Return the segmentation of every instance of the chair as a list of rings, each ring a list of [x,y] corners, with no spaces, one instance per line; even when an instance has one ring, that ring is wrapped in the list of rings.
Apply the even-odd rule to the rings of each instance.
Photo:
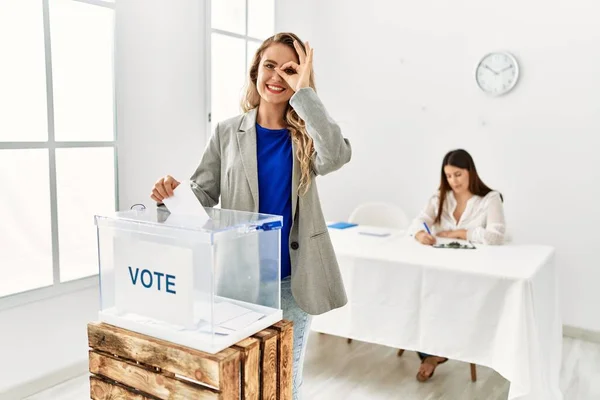
[[[367,225],[391,228],[400,229],[406,229],[409,225],[409,219],[401,208],[392,204],[381,202],[370,202],[358,206],[350,215],[348,222]],[[476,382],[477,376],[476,365],[471,363],[470,368],[472,382]],[[403,355],[405,349],[399,349],[397,355],[399,357]],[[352,343],[352,339],[348,338],[347,341],[348,344]]]
[[[410,222],[404,211],[400,208],[392,204],[381,202],[369,202],[358,206],[351,214],[349,218],[349,222],[374,226],[401,229],[406,229]]]

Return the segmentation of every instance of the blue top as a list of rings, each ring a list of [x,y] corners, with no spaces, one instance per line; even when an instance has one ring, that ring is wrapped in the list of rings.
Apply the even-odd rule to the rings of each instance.
[[[292,206],[291,195],[293,156],[291,135],[287,129],[267,129],[256,123],[258,185],[259,189],[259,212],[283,216],[283,225],[281,233],[281,279],[288,277],[291,273],[291,264],[289,250],[289,237],[292,220]]]

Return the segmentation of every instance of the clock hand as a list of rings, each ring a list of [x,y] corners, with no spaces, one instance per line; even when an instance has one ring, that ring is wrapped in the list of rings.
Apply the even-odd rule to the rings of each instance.
[[[483,64],[483,67],[489,70],[495,74],[496,75],[498,75],[498,72],[495,71],[485,64]]]
[[[513,68],[513,65],[511,65],[501,70],[500,73],[502,73],[507,70]]]

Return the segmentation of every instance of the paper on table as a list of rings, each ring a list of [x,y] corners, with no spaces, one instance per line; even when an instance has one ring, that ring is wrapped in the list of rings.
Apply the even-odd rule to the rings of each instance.
[[[249,309],[227,302],[214,303],[214,312],[213,317],[215,325],[223,325],[224,322],[234,319],[249,313],[252,313],[253,311]]]
[[[263,318],[265,315],[237,305],[229,302],[220,302],[214,304],[213,314],[214,332],[221,335],[226,335],[238,330],[240,330]],[[210,325],[208,322],[209,317],[205,315],[205,322],[203,322],[198,330],[204,332],[210,332]],[[205,303],[203,307],[210,307],[209,303]]]
[[[242,329],[248,326],[264,317],[265,315],[254,311],[250,311],[250,312],[220,324],[220,327],[237,331]]]
[[[217,335],[223,335],[223,336],[231,334],[233,330],[222,327],[216,326],[214,326],[214,332],[211,328],[209,323],[205,321],[202,321],[198,326],[195,332],[204,333],[213,333]]]
[[[192,191],[190,181],[181,181],[179,186],[174,191],[174,195],[164,199],[164,203],[172,215],[191,215],[206,218],[206,220],[210,219],[204,208]]]

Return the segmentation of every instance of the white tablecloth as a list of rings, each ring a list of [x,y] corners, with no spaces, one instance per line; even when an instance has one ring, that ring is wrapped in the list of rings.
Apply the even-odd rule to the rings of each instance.
[[[510,381],[509,399],[559,400],[563,398],[559,388],[559,378],[562,348],[562,330],[557,291],[557,279],[553,248],[546,246],[479,246],[474,250],[439,249],[421,245],[401,232],[388,229],[359,226],[342,230],[329,229],[340,265],[349,300],[347,306],[313,318],[312,329],[316,331],[409,350],[415,350],[490,367]],[[388,237],[366,236],[360,232],[392,232]]]

